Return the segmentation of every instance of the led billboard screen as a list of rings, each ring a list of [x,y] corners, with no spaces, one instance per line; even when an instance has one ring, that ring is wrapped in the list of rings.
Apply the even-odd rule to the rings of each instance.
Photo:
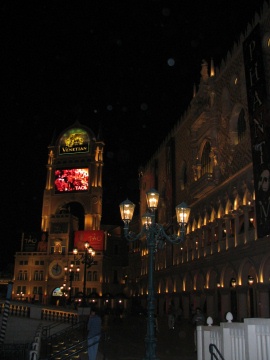
[[[59,169],[55,170],[55,193],[57,194],[61,194],[65,192],[71,193],[74,192],[84,192],[88,191],[89,185],[89,169],[87,168],[77,168],[73,169]]]

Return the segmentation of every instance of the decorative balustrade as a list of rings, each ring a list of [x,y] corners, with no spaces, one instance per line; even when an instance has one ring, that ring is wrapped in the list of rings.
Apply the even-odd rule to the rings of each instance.
[[[72,313],[65,311],[58,311],[53,309],[49,309],[45,308],[46,309],[42,309],[42,314],[41,318],[44,320],[54,321],[61,322],[66,322],[74,324],[75,323],[78,321],[78,317],[77,313]]]
[[[15,303],[11,303],[9,309],[9,316],[25,317],[38,319],[56,322],[65,322],[73,324],[78,321],[78,315],[76,311],[66,310],[62,310],[46,307],[39,306],[26,303],[19,304]],[[5,302],[0,302],[0,314],[3,314],[5,306]]]
[[[30,317],[30,307],[26,304],[15,304],[11,303],[9,309],[9,315],[12,316],[26,317]],[[5,306],[5,302],[1,302],[0,305],[0,314],[3,314]]]

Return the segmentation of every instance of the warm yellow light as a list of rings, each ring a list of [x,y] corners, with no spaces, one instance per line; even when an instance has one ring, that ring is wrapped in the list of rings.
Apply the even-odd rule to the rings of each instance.
[[[95,252],[93,248],[91,247],[88,248],[88,253],[92,256],[94,257],[95,256]]]
[[[148,208],[151,210],[156,210],[158,206],[159,199],[159,195],[158,191],[154,189],[150,189],[147,193],[146,191],[146,197]]]
[[[233,278],[231,280],[231,285],[232,287],[236,287],[236,280],[237,279]]]
[[[150,213],[146,213],[142,216],[141,221],[142,219],[142,224],[143,226],[147,226],[151,225],[152,221],[152,218]]]
[[[177,222],[180,224],[186,225],[188,221],[191,209],[188,207],[186,203],[182,202],[182,203],[177,206],[176,205],[175,211],[176,209]]]
[[[135,207],[135,204],[134,204],[130,201],[128,199],[124,201],[119,205],[120,209],[120,212],[121,218],[124,222],[127,221],[129,221],[128,222],[132,220],[133,215]]]

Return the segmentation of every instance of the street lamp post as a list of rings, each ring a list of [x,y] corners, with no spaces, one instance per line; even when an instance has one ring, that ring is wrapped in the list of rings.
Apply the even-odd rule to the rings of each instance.
[[[81,261],[84,266],[84,271],[83,290],[83,299],[81,305],[83,307],[89,306],[88,305],[86,301],[86,269],[90,267],[94,262],[95,251],[94,250],[90,245],[89,242],[86,241],[84,244],[84,252],[77,257],[78,253],[78,249],[76,248],[73,249],[74,259],[76,261]]]
[[[66,303],[66,299],[68,295],[67,296],[66,281],[64,278],[64,282],[63,284],[60,288],[62,293],[62,305],[64,305],[65,307]]]
[[[176,213],[177,221],[180,227],[180,232],[179,236],[174,234],[170,235],[166,234],[163,226],[155,222],[155,212],[158,206],[159,194],[155,189],[151,189],[146,194],[148,208],[149,212],[145,213],[142,217],[142,228],[140,233],[138,234],[129,231],[129,224],[132,219],[135,207],[135,204],[128,200],[125,201],[120,204],[120,209],[121,217],[124,223],[124,235],[128,241],[135,241],[145,236],[147,242],[148,254],[148,286],[147,309],[147,332],[145,340],[146,346],[146,354],[143,360],[157,360],[156,353],[156,345],[157,341],[155,337],[154,327],[155,321],[154,313],[155,309],[155,299],[153,278],[154,266],[154,254],[158,248],[162,248],[166,240],[177,245],[185,239],[185,227],[188,221],[190,210],[185,203],[182,203],[176,207]]]
[[[24,297],[24,293],[22,291],[16,295],[18,296],[16,297],[19,297],[19,300],[22,301]]]
[[[72,298],[73,292],[72,284],[75,279],[75,272],[81,272],[80,271],[80,267],[78,267],[77,266],[76,271],[74,269],[74,264],[72,263],[69,264],[69,260],[68,262],[64,269],[66,274],[67,279],[68,277],[69,284],[68,288],[69,296],[68,303],[70,304],[72,302]]]

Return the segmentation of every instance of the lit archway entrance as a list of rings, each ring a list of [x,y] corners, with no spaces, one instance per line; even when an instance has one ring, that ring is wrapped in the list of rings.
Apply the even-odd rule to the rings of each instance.
[[[66,297],[64,293],[62,291],[60,287],[56,287],[52,292],[51,297],[51,305],[60,306],[64,306],[66,301]]]

